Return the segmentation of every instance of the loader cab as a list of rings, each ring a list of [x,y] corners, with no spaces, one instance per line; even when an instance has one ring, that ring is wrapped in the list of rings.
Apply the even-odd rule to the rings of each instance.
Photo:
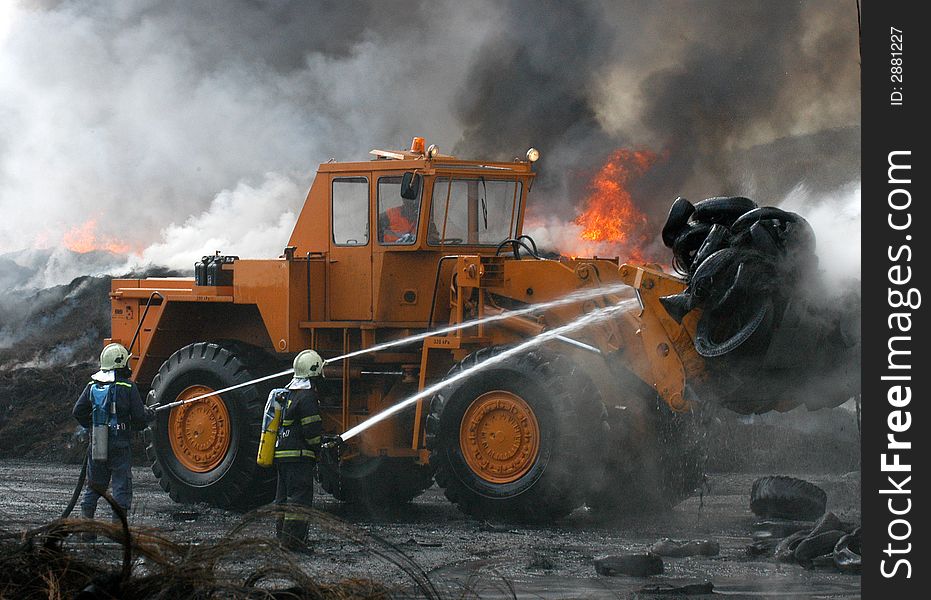
[[[432,179],[432,189],[427,236],[427,248],[443,247],[448,248],[469,247],[482,254],[485,248],[496,247],[503,241],[520,235],[520,217],[522,213],[523,181],[515,177],[502,178],[490,177],[483,173],[440,173]]]
[[[448,308],[448,286],[453,261],[442,261],[442,256],[462,254],[494,254],[502,241],[520,235],[526,194],[533,176],[529,162],[479,163],[436,154],[431,158],[417,152],[373,150],[375,161],[351,163],[328,163],[321,165],[289,242],[299,257],[308,253],[325,258],[326,320],[385,323],[403,327],[422,327],[441,319]]]

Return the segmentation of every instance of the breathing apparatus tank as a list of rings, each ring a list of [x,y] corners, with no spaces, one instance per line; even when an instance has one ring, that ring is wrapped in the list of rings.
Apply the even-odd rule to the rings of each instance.
[[[97,461],[106,461],[108,457],[108,444],[109,432],[111,424],[116,423],[116,403],[113,398],[112,384],[93,383],[90,391],[92,404],[91,425],[91,459]]]
[[[274,459],[274,454],[277,436],[281,421],[282,409],[281,401],[286,398],[289,390],[280,388],[272,390],[269,394],[264,413],[262,428],[257,457],[257,465],[264,467],[272,466]]]

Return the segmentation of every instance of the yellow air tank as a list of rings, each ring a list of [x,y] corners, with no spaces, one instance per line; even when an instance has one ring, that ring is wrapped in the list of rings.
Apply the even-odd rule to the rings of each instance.
[[[281,420],[282,407],[279,401],[282,392],[287,393],[287,390],[279,389],[275,389],[270,392],[265,408],[261,435],[258,448],[257,459],[257,465],[264,467],[270,467],[273,463],[276,440]]]

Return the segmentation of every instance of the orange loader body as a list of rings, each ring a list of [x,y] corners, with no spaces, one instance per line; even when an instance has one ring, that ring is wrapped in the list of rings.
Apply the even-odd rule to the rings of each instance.
[[[571,334],[582,345],[552,341],[453,386],[355,437],[337,456],[320,457],[320,479],[325,489],[341,500],[374,504],[408,501],[436,480],[465,512],[555,519],[586,500],[590,505],[621,506],[624,500],[611,491],[637,480],[644,491],[669,500],[679,499],[695,486],[697,451],[675,442],[689,426],[692,405],[686,383],[702,381],[705,365],[692,346],[696,315],[678,325],[662,308],[657,298],[683,290],[684,282],[654,266],[637,266],[604,259],[540,259],[521,235],[525,210],[535,174],[531,162],[469,162],[422,149],[422,143],[410,151],[374,151],[374,161],[321,164],[283,255],[274,259],[205,258],[195,278],[113,279],[111,340],[130,348],[135,379],[152,404],[166,404],[286,369],[297,352],[312,347],[326,359],[441,327],[562,298],[575,291],[615,286],[610,294],[459,330],[326,366],[320,389],[325,432],[337,435],[395,403],[503,349],[625,298],[638,298],[627,310]],[[268,500],[274,474],[255,465],[262,406],[269,388],[288,382],[284,378],[166,410],[146,433],[149,459],[162,486],[178,501],[208,501],[223,506],[251,505]],[[383,231],[403,219],[385,219],[389,209],[397,215],[402,208],[416,226],[404,234]],[[682,473],[672,491],[658,471]],[[672,438],[658,435],[674,423]]]

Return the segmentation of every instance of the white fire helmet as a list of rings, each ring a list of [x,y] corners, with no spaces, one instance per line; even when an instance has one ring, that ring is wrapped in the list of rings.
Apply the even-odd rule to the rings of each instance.
[[[309,379],[321,376],[323,372],[324,361],[316,351],[312,350],[304,350],[297,355],[293,362],[294,374],[294,379],[287,387],[293,389],[304,387],[309,383]]]

